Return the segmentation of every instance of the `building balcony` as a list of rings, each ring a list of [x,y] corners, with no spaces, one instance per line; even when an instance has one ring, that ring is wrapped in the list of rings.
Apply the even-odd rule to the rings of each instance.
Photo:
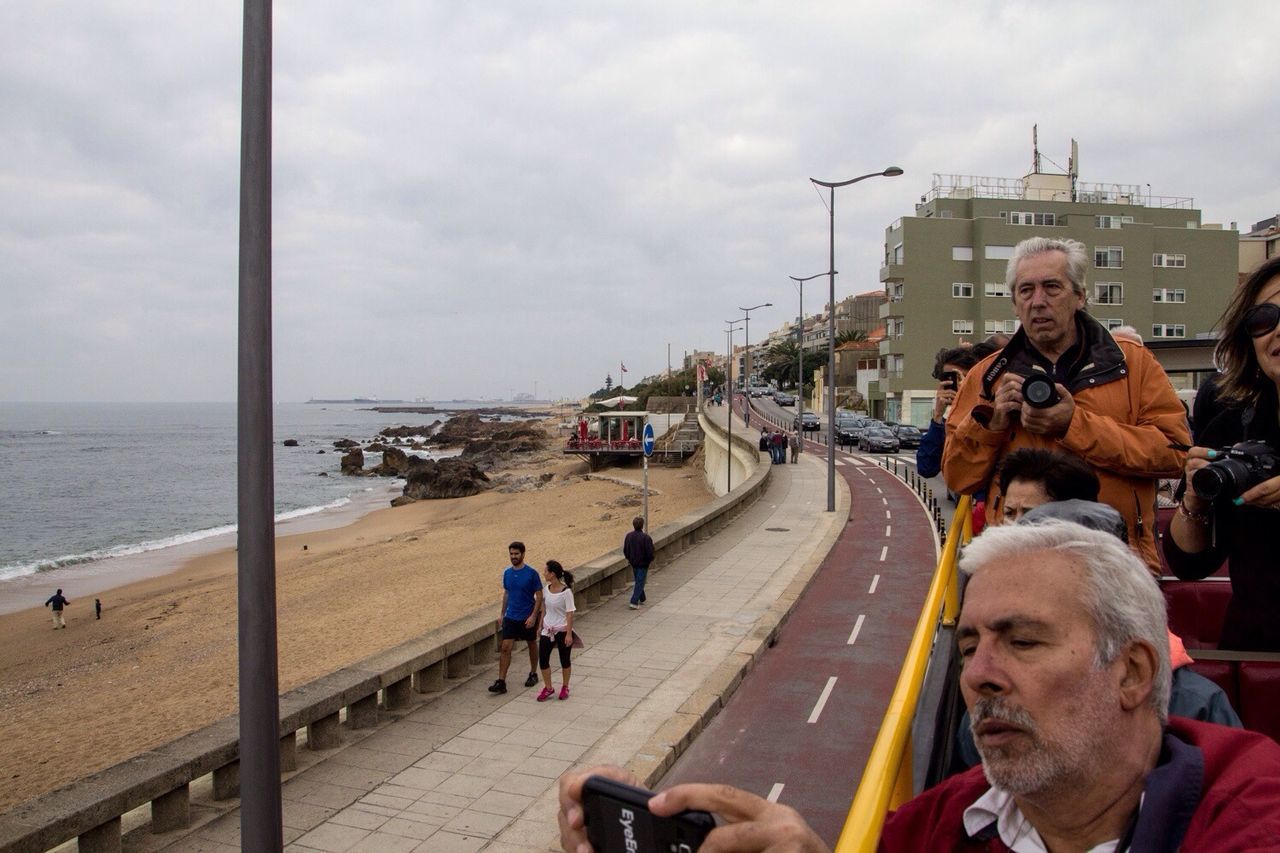
[[[901,263],[888,263],[880,266],[879,277],[879,281],[883,282],[891,280],[902,280],[905,276],[905,264]]]

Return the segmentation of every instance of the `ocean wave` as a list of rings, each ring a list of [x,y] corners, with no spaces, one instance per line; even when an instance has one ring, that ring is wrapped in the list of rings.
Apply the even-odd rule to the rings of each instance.
[[[233,524],[203,529],[154,540],[91,550],[87,552],[0,566],[0,581],[16,579],[47,571],[118,557],[130,556],[196,542],[213,537],[235,532],[238,526]],[[305,507],[280,513],[275,516],[275,521],[280,522],[343,507],[351,503],[350,498],[344,497],[323,505]]]

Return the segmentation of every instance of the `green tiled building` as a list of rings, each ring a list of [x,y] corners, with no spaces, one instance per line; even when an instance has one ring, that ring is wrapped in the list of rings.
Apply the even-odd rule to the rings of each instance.
[[[879,274],[888,300],[880,307],[888,335],[880,345],[881,377],[868,394],[872,411],[887,420],[926,425],[937,383],[930,376],[936,351],[965,341],[978,342],[997,332],[1012,333],[1018,327],[1005,283],[1006,264],[1016,243],[1035,235],[1078,239],[1094,257],[1086,278],[1089,312],[1108,327],[1133,326],[1146,341],[1208,337],[1237,281],[1238,232],[1204,224],[1191,198],[1153,197],[1136,186],[1083,184],[1070,175],[1035,172],[1021,179],[935,175],[929,195],[923,196],[913,215],[896,220],[885,230],[885,260]]]

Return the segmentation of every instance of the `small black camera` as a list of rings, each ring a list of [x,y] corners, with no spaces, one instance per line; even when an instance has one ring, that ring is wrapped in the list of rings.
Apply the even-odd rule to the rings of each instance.
[[[1058,403],[1061,399],[1052,378],[1041,374],[1033,374],[1025,378],[1021,391],[1022,396],[1025,402],[1034,408],[1049,408]]]
[[[1206,500],[1217,502],[1229,502],[1259,483],[1280,475],[1280,454],[1266,443],[1250,441],[1238,443],[1230,447],[1217,451],[1218,458],[1193,473],[1191,482],[1196,493]]]

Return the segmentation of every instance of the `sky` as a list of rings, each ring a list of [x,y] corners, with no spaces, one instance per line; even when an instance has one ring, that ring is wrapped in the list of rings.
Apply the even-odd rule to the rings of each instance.
[[[1079,140],[1081,181],[1149,185],[1156,196],[1192,196],[1207,222],[1250,224],[1280,212],[1280,117],[1272,78],[1280,4],[1117,3],[617,2],[286,1],[274,5],[273,150],[273,383],[277,401],[364,396],[431,399],[582,396],[621,376],[628,385],[697,349],[725,350],[725,322],[753,304],[751,336],[755,340],[799,313],[795,277],[827,271],[829,212],[809,177],[837,181],[899,165],[904,176],[866,180],[836,193],[836,298],[877,289],[885,228],[930,190],[933,173],[1020,177],[1030,170],[1035,124],[1046,171],[1066,167],[1072,138]],[[236,395],[242,5],[224,0],[0,0],[0,401],[231,401]],[[806,314],[822,308],[823,284],[805,288]]]

